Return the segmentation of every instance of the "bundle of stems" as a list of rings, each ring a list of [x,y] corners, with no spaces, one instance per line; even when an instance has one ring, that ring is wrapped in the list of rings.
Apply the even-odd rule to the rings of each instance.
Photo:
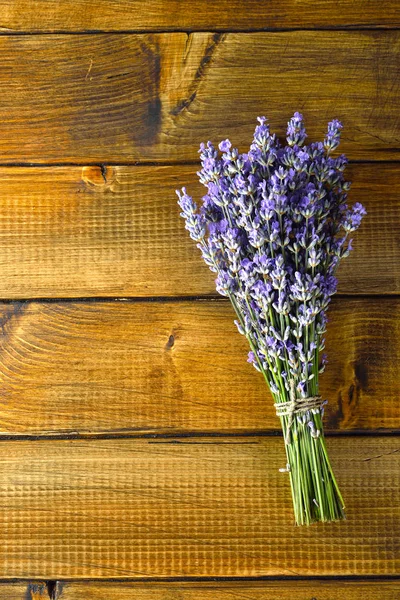
[[[337,286],[336,269],[341,259],[349,254],[352,245],[348,234],[358,228],[366,209],[357,202],[350,210],[346,201],[350,185],[343,175],[347,161],[344,155],[334,158],[330,156],[339,143],[342,124],[336,119],[330,122],[324,141],[305,145],[306,134],[302,115],[295,113],[288,123],[286,145],[282,145],[269,128],[264,117],[260,117],[249,152],[240,154],[227,139],[219,144],[220,155],[211,142],[200,146],[202,169],[197,175],[208,190],[199,209],[185,188],[177,192],[186,228],[197,244],[207,265],[217,274],[216,287],[219,293],[229,298],[237,316],[236,324],[240,333],[246,336],[250,346],[248,361],[262,374],[271,391],[277,415],[280,419],[285,443],[286,467],[280,470],[289,474],[296,524],[301,525],[319,521],[332,521],[345,518],[344,503],[328,458],[322,423],[325,402],[319,394],[318,383],[326,362],[323,336],[326,329],[326,311]]]
[[[292,419],[286,408],[289,405],[296,406],[294,385],[292,379],[288,390],[282,375],[282,370],[274,369],[276,385],[279,391],[273,394],[277,413],[280,418],[286,450],[286,467],[279,470],[289,474],[295,520],[297,525],[308,525],[317,521],[333,521],[345,519],[345,504],[330,463],[326,447],[322,421],[323,407],[326,401],[320,403],[321,409],[312,408],[302,413],[301,419]],[[319,399],[318,388],[319,370],[318,351],[314,357],[310,390],[312,397]],[[240,323],[244,329],[243,317],[235,301],[234,297],[230,295],[230,299]],[[258,360],[256,364],[269,386],[268,376],[262,365],[262,361]],[[251,335],[247,334],[247,338],[254,354],[255,346]],[[283,363],[284,372],[289,372],[290,365]],[[280,407],[284,407],[286,414],[280,415]]]

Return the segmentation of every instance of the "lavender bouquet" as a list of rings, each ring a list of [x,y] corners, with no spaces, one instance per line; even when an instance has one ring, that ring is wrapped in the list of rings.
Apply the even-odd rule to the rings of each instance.
[[[197,175],[207,189],[199,209],[184,187],[177,192],[186,228],[201,251],[204,261],[216,275],[216,290],[229,298],[237,316],[236,324],[240,333],[246,336],[250,346],[248,360],[263,376],[271,391],[284,436],[287,464],[283,470],[289,473],[296,524],[309,524],[315,521],[331,521],[345,518],[344,503],[328,458],[322,423],[325,402],[318,393],[318,379],[325,366],[324,335],[327,320],[326,311],[337,286],[336,270],[341,259],[349,254],[351,247],[350,233],[359,227],[365,209],[357,202],[350,210],[346,201],[350,183],[343,178],[347,160],[344,155],[333,158],[331,154],[339,144],[342,125],[338,120],[330,121],[324,142],[305,144],[306,135],[302,115],[296,112],[287,124],[287,145],[282,145],[270,130],[265,117],[260,117],[248,152],[241,155],[228,139],[219,144],[220,154],[211,142],[200,146],[202,170]]]

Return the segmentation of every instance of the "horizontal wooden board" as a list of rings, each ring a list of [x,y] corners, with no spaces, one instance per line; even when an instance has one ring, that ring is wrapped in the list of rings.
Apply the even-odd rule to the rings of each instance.
[[[372,580],[366,581],[317,580],[273,581],[240,581],[209,583],[189,583],[181,582],[171,583],[153,582],[143,583],[123,581],[115,582],[93,581],[54,581],[53,594],[50,598],[46,584],[38,582],[0,583],[0,600],[175,600],[232,600],[232,597],[246,598],[250,600],[264,600],[267,596],[269,600],[306,600],[313,598],[317,600],[385,600],[398,600],[400,593],[400,583],[395,580],[383,580],[376,581]]]
[[[229,137],[242,148],[249,144],[257,115],[264,112],[270,119],[272,128],[283,135],[289,117],[297,110],[304,112],[311,140],[323,136],[327,121],[336,116],[345,123],[342,148],[353,159],[394,159],[398,157],[400,129],[399,114],[399,62],[400,31],[302,31],[225,34],[199,33],[4,36],[0,38],[0,83],[2,90],[0,105],[0,156],[3,163],[24,162],[28,163],[155,160],[180,161],[197,158],[198,143],[210,138],[217,141]]]
[[[115,583],[95,582],[77,582],[59,583],[60,600],[216,600],[232,600],[232,598],[241,598],[251,600],[292,600],[355,600],[398,600],[400,593],[400,583],[396,581],[317,581],[280,581],[246,582],[241,581],[222,583],[194,583],[143,584],[124,582]]]
[[[177,206],[175,189],[186,184],[196,198],[200,198],[205,189],[197,182],[196,165],[174,166],[107,167],[101,171],[100,167],[0,168],[0,295],[4,298],[119,296],[175,296],[215,294],[214,276],[203,263],[199,252],[186,231]],[[394,294],[400,292],[400,175],[398,164],[356,164],[349,166],[348,178],[354,182],[349,199],[364,203],[368,212],[360,230],[354,236],[354,250],[338,271],[340,292],[350,294]]]
[[[27,577],[48,579],[89,578],[219,577],[285,575],[395,575],[400,569],[400,447],[398,438],[334,438],[329,440],[329,452],[346,501],[348,521],[300,528],[294,526],[288,477],[278,471],[286,459],[281,438],[240,438],[209,438],[181,440],[24,441],[0,444],[0,578]]]
[[[384,12],[379,0],[370,0],[360,10],[356,3],[346,0],[306,0],[299,3],[294,0],[288,0],[283,11],[279,0],[270,0],[267,4],[262,0],[221,0],[217,3],[212,0],[193,0],[186,2],[179,0],[155,0],[144,9],[141,0],[74,0],[73,9],[67,0],[54,1],[44,0],[7,2],[2,0],[0,6],[2,16],[0,32],[48,32],[57,31],[70,32],[87,31],[166,30],[170,31],[182,29],[197,30],[209,30],[236,29],[243,30],[268,28],[303,27],[364,27],[375,28],[400,26],[398,3],[394,0],[387,0]]]
[[[0,434],[103,433],[167,432],[180,433],[187,431],[232,432],[275,430],[279,428],[269,392],[262,377],[246,361],[248,349],[247,342],[237,331],[233,323],[234,314],[227,301],[143,303],[47,303],[10,304],[1,306],[0,369]],[[327,429],[332,431],[389,429],[398,430],[400,425],[398,398],[400,394],[398,373],[400,328],[400,299],[348,299],[340,298],[333,303],[328,326],[327,349],[329,360],[326,371],[321,377],[321,394],[329,400],[326,419]]]

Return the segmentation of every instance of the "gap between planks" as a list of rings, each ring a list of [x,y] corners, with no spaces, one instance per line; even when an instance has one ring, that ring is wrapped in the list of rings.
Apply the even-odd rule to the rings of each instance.
[[[216,442],[206,440],[202,443],[202,438],[219,439],[228,440],[223,443],[228,443],[230,438],[234,444],[238,438],[246,438],[250,440],[241,442],[251,444],[251,438],[274,438],[282,436],[282,430],[277,430],[262,431],[256,430],[219,431],[181,431],[169,432],[161,429],[146,433],[142,429],[136,433],[132,431],[126,432],[94,432],[88,433],[60,432],[41,434],[0,434],[0,443],[35,441],[70,441],[130,440],[149,440],[149,443],[160,444],[199,444],[203,443],[209,445]],[[331,431],[329,429],[324,431],[325,437],[330,438],[364,437],[365,438],[400,437],[400,429],[389,429],[363,430],[359,429],[340,431]]]
[[[89,167],[97,167],[101,169],[109,167],[138,167],[177,167],[175,168],[190,166],[200,168],[200,160],[192,160],[188,159],[180,161],[179,160],[171,162],[167,160],[150,160],[146,159],[129,161],[130,160],[116,161],[73,161],[51,162],[24,162],[20,161],[12,162],[2,162],[0,158],[0,168],[8,168],[12,169],[23,168],[45,168],[74,167],[80,168]],[[400,163],[400,160],[396,158],[387,158],[382,160],[374,159],[349,159],[347,165],[373,165],[379,168],[380,166],[387,165],[392,166]]]
[[[78,31],[69,31],[60,29],[48,31],[24,31],[0,30],[0,37],[49,36],[53,35],[72,36],[102,35],[106,34],[119,35],[143,35],[180,33],[189,35],[194,33],[205,34],[215,33],[216,34],[234,34],[249,35],[257,33],[281,33],[304,32],[364,32],[387,31],[396,31],[400,30],[400,26],[396,25],[384,25],[373,27],[368,25],[364,26],[350,25],[342,25],[340,26],[295,27],[279,28],[280,27],[252,28],[228,28],[220,27],[216,29],[210,28],[204,28],[200,29],[192,28],[167,28],[163,27],[150,29],[127,29],[123,30],[101,29],[90,29]]]
[[[223,303],[229,305],[229,300],[217,294],[201,294],[203,295],[175,296],[123,296],[125,297],[111,296],[51,297],[32,297],[0,298],[0,302],[4,304],[28,304],[32,303],[55,304],[60,304],[111,303],[132,304],[141,303],[146,304],[191,302],[208,303]],[[333,299],[352,299],[377,301],[375,300],[390,301],[400,296],[400,292],[385,294],[357,294],[341,292],[335,294]]]

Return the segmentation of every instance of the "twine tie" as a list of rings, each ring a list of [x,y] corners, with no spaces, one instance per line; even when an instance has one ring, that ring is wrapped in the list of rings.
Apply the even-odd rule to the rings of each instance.
[[[296,398],[294,382],[291,382],[290,389],[290,399],[287,401],[273,404],[276,410],[277,417],[288,417],[287,430],[285,438],[285,444],[290,445],[290,432],[294,419],[294,415],[303,414],[313,409],[320,409],[325,402],[322,399],[320,395],[304,398]]]

